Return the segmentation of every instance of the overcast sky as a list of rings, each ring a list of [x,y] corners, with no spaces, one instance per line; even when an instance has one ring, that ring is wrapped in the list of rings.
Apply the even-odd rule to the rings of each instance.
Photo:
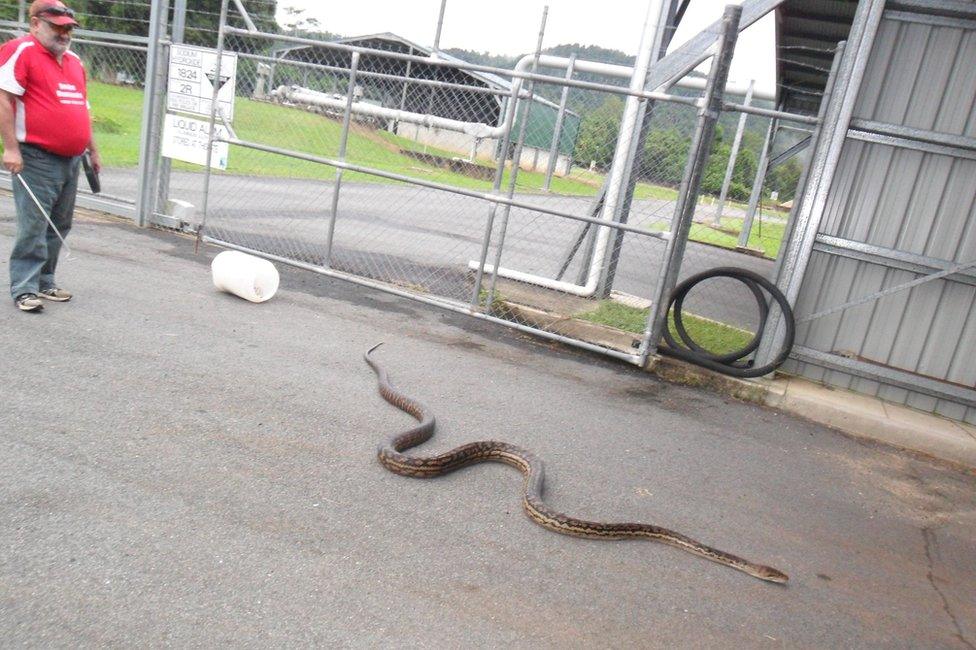
[[[573,42],[620,50],[632,55],[637,53],[648,4],[647,0],[494,0],[483,3],[473,3],[468,0],[447,0],[440,44],[442,48],[458,48],[508,55],[529,53],[535,50],[544,7],[549,6],[543,48]],[[424,46],[433,46],[441,0],[357,0],[353,2],[330,0],[278,0],[278,22],[286,23],[286,7],[305,10],[303,15],[318,19],[320,29],[349,36],[391,31]],[[768,15],[740,36],[730,76],[731,80],[745,83],[754,78],[758,87],[772,91],[775,79],[773,54],[774,28],[772,16]],[[677,46],[720,17],[726,2],[722,0],[692,0],[671,47]],[[472,4],[479,8],[478,12],[472,10]]]

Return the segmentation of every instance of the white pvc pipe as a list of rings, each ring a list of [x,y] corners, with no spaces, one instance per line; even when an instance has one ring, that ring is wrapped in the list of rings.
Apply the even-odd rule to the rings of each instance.
[[[414,113],[363,102],[352,102],[351,111],[357,114],[399,121],[466,134],[476,138],[499,138],[505,134],[505,125],[492,127],[487,124],[461,121],[425,114]],[[298,86],[281,86],[270,93],[274,97],[297,103],[332,108],[345,112],[348,100],[345,96],[337,97]]]
[[[574,69],[578,71],[631,79],[631,90],[642,91],[649,61],[655,39],[656,24],[649,26],[653,16],[661,16],[661,0],[651,0],[645,20],[638,61],[632,67],[575,59]],[[498,275],[584,297],[591,297],[597,290],[606,254],[611,228],[599,227],[594,258],[591,263],[585,285],[578,285],[501,267],[497,269]],[[607,196],[602,214],[605,221],[612,221],[619,198],[621,187],[619,175],[625,173],[624,162],[630,159],[629,152],[636,129],[636,110],[638,99],[629,95],[621,128],[621,137],[618,141]],[[570,58],[548,55],[539,55],[538,67],[567,68],[570,63]],[[688,89],[703,90],[706,85],[706,78],[684,77],[674,85]],[[747,95],[749,84],[733,83],[726,86],[725,93],[735,95]],[[535,59],[535,55],[526,55],[515,66],[515,72],[527,72]],[[753,90],[753,97],[774,101],[775,95],[766,90],[760,91]],[[512,80],[518,92],[521,88],[522,79],[517,77]],[[489,274],[495,270],[491,265],[485,265],[484,271]],[[469,267],[477,269],[477,262],[470,262]],[[662,233],[662,238],[670,237],[670,233]],[[714,53],[716,45],[709,49]]]
[[[213,284],[218,290],[233,294],[254,303],[260,303],[269,300],[277,291],[280,279],[276,267],[266,259],[238,251],[223,251],[213,258],[211,265]]]
[[[601,219],[609,223],[613,221],[628,168],[629,155],[637,129],[640,99],[628,94],[612,164]],[[629,76],[631,80],[629,90],[636,92],[643,92],[647,70],[654,48],[657,21],[662,12],[662,0],[650,0],[644,22],[637,60],[633,68],[586,61],[575,61],[575,70],[615,76]],[[598,227],[594,254],[585,285],[578,285],[502,268],[497,269],[497,275],[558,290],[583,297],[590,297],[597,291],[612,230],[606,227]],[[538,66],[564,68],[568,66],[570,58],[541,55],[538,59]],[[525,72],[536,59],[535,55],[527,55],[520,60],[515,68],[515,72]],[[521,91],[522,78],[514,78],[513,83],[515,97]],[[493,272],[494,268],[486,264],[484,272]]]
[[[526,272],[514,270],[503,267],[497,269],[498,276],[518,281],[537,285],[575,295],[586,297],[592,295],[593,291],[586,292],[587,288],[583,286],[563,281],[554,280]],[[487,274],[495,273],[495,269],[494,265],[485,263],[484,272]],[[469,269],[477,270],[478,263],[474,260],[468,262]]]
[[[638,135],[640,130],[637,123],[640,112],[640,100],[632,95],[628,95],[626,101],[619,134],[607,183],[607,190],[602,211],[602,219],[608,223],[614,221],[630,169],[630,154],[634,139]],[[640,45],[629,87],[631,91],[643,91],[648,67],[653,53],[658,19],[661,13],[663,0],[652,0],[649,4],[645,18]],[[603,273],[603,269],[611,235],[611,228],[599,227],[597,231],[593,257],[586,282],[580,295],[590,297],[596,292]]]
[[[707,78],[693,77],[683,77],[676,85],[687,89],[704,90],[707,82]],[[739,83],[730,83],[726,85],[725,94],[730,95],[745,96],[749,93],[749,89],[753,82],[747,84]],[[768,90],[760,90],[753,88],[751,96],[754,99],[759,99],[772,101],[776,100],[775,93]]]
[[[626,66],[588,61],[576,60],[575,70],[622,78],[631,78],[634,72],[634,68]],[[674,84],[679,87],[696,90],[704,90],[707,79],[703,78],[686,76]],[[540,58],[540,67],[565,68],[568,64],[569,58],[543,55]],[[725,89],[725,94],[742,96],[746,94],[749,84],[737,83],[728,83]],[[754,90],[753,98],[775,101],[775,94],[767,90]],[[662,88],[654,90],[663,91],[666,89]]]

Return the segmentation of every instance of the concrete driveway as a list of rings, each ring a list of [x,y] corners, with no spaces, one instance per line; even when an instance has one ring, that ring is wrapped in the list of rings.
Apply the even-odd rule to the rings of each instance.
[[[637,369],[395,297],[280,266],[282,289],[260,306],[213,290],[207,265],[219,249],[204,247],[197,256],[189,239],[89,217],[80,219],[69,239],[77,259],[62,263],[60,280],[78,296],[35,315],[0,307],[0,396],[0,637],[7,646],[210,646],[325,645],[343,647],[974,647],[976,637],[976,477],[765,409],[692,388],[668,385]],[[645,542],[602,542],[559,536],[532,524],[519,509],[520,475],[508,466],[482,465],[428,482],[391,475],[373,458],[378,440],[413,421],[381,400],[361,353],[380,340],[379,358],[401,390],[427,403],[439,418],[439,433],[419,451],[438,450],[489,436],[532,449],[547,462],[547,500],[562,511],[589,518],[657,523],[786,571],[792,578],[786,587],[768,584],[673,548]],[[13,235],[10,198],[0,201],[0,259],[5,267]]]

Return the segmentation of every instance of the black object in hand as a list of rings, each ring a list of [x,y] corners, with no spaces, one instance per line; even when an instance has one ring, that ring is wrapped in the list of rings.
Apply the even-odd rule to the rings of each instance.
[[[100,180],[97,172],[92,165],[90,152],[86,150],[82,156],[82,163],[88,183],[92,192],[96,194],[100,192]]]

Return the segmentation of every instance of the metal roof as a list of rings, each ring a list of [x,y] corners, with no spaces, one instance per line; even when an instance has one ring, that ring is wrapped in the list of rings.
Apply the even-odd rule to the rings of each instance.
[[[786,0],[776,11],[777,44],[776,48],[777,68],[778,102],[783,109],[803,113],[816,113],[828,78],[831,64],[837,43],[847,39],[859,0]]]
[[[413,49],[415,54],[420,54],[430,57],[435,53],[433,49],[411,41],[391,32],[384,32],[376,34],[342,38],[335,41],[339,43],[350,44],[371,40],[383,40],[391,42],[397,42]],[[466,73],[495,88],[506,90],[511,90],[511,83],[499,76],[491,73],[477,71],[465,70]],[[437,51],[437,58],[457,63],[470,63],[441,51]]]
[[[357,45],[370,41],[384,41],[388,43],[395,43],[403,46],[403,50],[397,49],[393,50],[413,54],[431,57],[435,53],[432,48],[418,44],[392,32],[379,33],[349,37],[328,41],[348,45]],[[508,92],[512,90],[512,82],[498,75],[488,72],[463,69],[462,72],[490,87]],[[470,63],[441,51],[437,51],[436,56],[443,60],[458,63]],[[558,110],[558,105],[536,94],[535,101]],[[281,53],[313,47],[306,45],[299,45],[282,48],[276,51]],[[579,117],[577,113],[567,110],[572,115]]]

